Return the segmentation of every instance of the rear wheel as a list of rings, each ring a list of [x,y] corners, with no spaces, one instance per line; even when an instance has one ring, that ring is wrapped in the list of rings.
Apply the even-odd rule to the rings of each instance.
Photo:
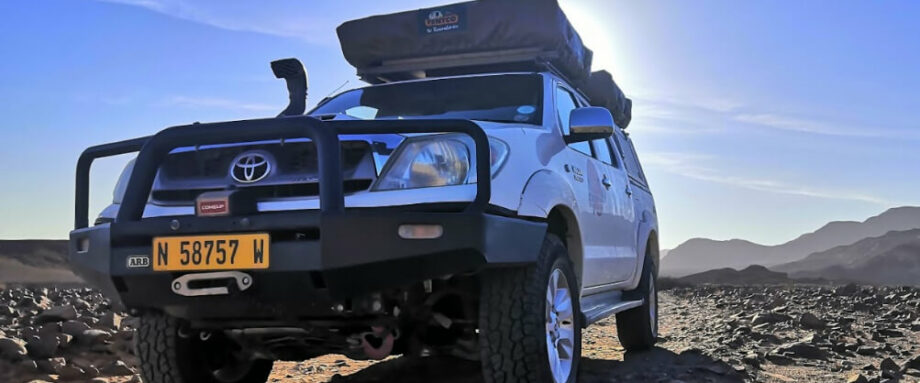
[[[252,359],[235,343],[219,334],[201,333],[184,330],[179,320],[162,314],[149,314],[141,317],[137,338],[137,352],[141,362],[141,373],[144,383],[266,383],[274,361],[261,359]]]
[[[617,331],[620,342],[626,350],[630,351],[650,349],[657,342],[658,332],[658,301],[656,285],[656,274],[650,257],[646,257],[643,267],[643,276],[637,289],[626,293],[625,298],[634,300],[643,299],[643,305],[617,314],[616,319]]]
[[[503,383],[532,382],[549,383],[570,383],[576,381],[581,352],[581,336],[582,322],[579,303],[579,287],[564,245],[555,235],[547,234],[537,264],[515,269],[490,270],[483,274],[481,293],[479,326],[482,368],[486,382]]]

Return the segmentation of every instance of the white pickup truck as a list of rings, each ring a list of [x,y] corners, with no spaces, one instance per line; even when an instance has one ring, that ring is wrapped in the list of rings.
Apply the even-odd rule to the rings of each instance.
[[[534,70],[435,76],[403,81],[381,81],[328,98],[305,115],[306,75],[298,60],[274,61],[275,76],[287,80],[292,103],[277,118],[187,125],[169,128],[151,136],[88,148],[78,162],[75,230],[70,233],[70,261],[77,273],[139,316],[138,348],[144,382],[265,382],[275,360],[302,360],[336,352],[357,359],[381,359],[391,355],[449,355],[481,361],[486,382],[575,382],[580,358],[582,329],[615,313],[619,339],[627,350],[650,348],[657,339],[658,226],[654,202],[630,138],[606,107],[592,106],[586,94],[550,65]],[[88,172],[94,159],[139,151],[118,180],[113,203],[90,225],[88,214]]]

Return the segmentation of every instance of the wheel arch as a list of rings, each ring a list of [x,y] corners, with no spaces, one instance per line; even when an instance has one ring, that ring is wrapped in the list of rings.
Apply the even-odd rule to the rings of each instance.
[[[569,206],[563,205],[558,205],[551,208],[546,218],[548,225],[547,232],[555,235],[562,240],[566,247],[570,260],[572,261],[577,280],[580,287],[582,283],[584,251],[582,244],[582,236],[578,222],[575,213]]]

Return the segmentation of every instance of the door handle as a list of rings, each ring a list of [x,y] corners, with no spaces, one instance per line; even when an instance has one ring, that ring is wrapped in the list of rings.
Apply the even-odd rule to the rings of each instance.
[[[609,189],[612,185],[612,184],[608,176],[605,174],[602,180],[602,184],[606,187],[605,188],[609,190]]]
[[[627,185],[625,189],[625,191],[626,195],[631,197],[633,193],[633,192],[629,186]]]

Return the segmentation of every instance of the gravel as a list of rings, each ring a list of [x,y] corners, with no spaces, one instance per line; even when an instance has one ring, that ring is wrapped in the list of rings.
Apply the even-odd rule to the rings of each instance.
[[[907,287],[783,285],[777,286],[729,286],[707,285],[674,288],[660,294],[661,340],[655,350],[627,354],[616,341],[616,327],[613,318],[586,329],[579,382],[866,382],[920,382],[920,289]],[[140,382],[133,347],[135,319],[115,310],[103,296],[93,289],[13,288],[0,290],[0,382]],[[480,382],[478,363],[442,357],[416,359],[392,358],[379,362],[345,360],[342,356],[330,355],[306,362],[277,362],[270,382]]]

